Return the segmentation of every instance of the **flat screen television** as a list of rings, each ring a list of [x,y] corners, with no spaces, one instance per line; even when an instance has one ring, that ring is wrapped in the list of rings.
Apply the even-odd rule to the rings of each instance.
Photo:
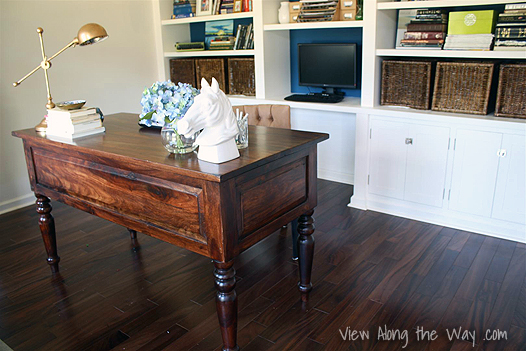
[[[316,44],[298,44],[299,74],[299,85],[304,86],[324,87],[327,93],[334,93],[334,88],[342,88],[353,89],[357,88],[356,62],[357,60],[357,47],[355,43],[322,44],[318,43]]]

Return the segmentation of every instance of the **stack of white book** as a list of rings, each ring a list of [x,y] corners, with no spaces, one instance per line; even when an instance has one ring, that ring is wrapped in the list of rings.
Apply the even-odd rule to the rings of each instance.
[[[494,38],[494,34],[469,34],[465,35],[447,35],[444,47],[442,48],[445,50],[476,50],[487,51],[491,50]]]
[[[84,108],[73,110],[67,110],[57,108],[49,109],[46,120],[47,124],[46,135],[56,137],[67,139],[73,139],[100,133],[104,133],[105,129],[102,124],[101,115],[98,113],[96,108]]]

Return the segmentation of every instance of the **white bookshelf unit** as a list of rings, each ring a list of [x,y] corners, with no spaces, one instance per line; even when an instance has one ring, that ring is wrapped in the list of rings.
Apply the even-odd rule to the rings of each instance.
[[[318,147],[318,173],[321,178],[354,184],[354,190],[349,206],[365,210],[369,209],[426,222],[518,241],[526,242],[526,145],[526,120],[454,113],[385,106],[380,105],[381,66],[384,59],[394,58],[503,60],[526,61],[526,51],[455,51],[443,50],[395,49],[398,10],[430,8],[475,8],[526,2],[523,0],[480,0],[400,1],[364,0],[363,21],[278,24],[279,0],[253,0],[253,13],[200,17],[178,20],[170,20],[172,0],[156,0],[154,4],[159,68],[159,79],[169,79],[169,59],[176,57],[222,56],[253,55],[255,60],[256,97],[230,96],[233,105],[260,104],[287,104],[291,106],[292,128],[330,133],[331,138]],[[362,47],[361,98],[347,98],[339,104],[324,104],[284,101],[284,97],[291,94],[291,31],[304,30],[323,30],[336,28],[360,28],[362,32]],[[254,49],[246,52],[230,51],[175,53],[173,47],[176,41],[187,42],[190,38],[190,23],[236,18],[252,18],[254,29]],[[507,157],[497,156],[497,145],[499,150],[507,150]],[[492,141],[491,148],[485,142],[490,136]],[[403,143],[408,138],[414,142],[410,145]]]

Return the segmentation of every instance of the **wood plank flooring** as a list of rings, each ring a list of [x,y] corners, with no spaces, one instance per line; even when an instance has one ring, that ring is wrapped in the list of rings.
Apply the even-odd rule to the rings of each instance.
[[[313,275],[314,288],[307,304],[302,303],[296,286],[298,279],[297,265],[291,258],[291,242],[290,228],[275,233],[240,255],[235,263],[239,304],[238,342],[242,350],[423,350],[427,351],[502,350],[526,350],[526,245],[368,211],[346,208],[353,186],[319,180],[319,204],[315,212],[316,242]],[[56,224],[61,273],[53,278],[47,265],[34,207],[29,207],[0,216],[0,339],[15,350],[220,350],[222,344],[215,311],[213,269],[210,260],[141,234],[134,244],[125,228],[52,201]],[[341,337],[357,331],[354,342]],[[390,331],[395,331],[394,340],[382,340]],[[484,340],[488,329],[491,336],[502,340]],[[454,329],[459,332],[461,336],[449,338]],[[424,339],[416,331],[429,332]]]

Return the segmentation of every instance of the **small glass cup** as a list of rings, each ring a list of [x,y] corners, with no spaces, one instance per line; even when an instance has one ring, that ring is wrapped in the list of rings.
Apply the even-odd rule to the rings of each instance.
[[[235,141],[238,149],[243,149],[247,147],[248,147],[248,115],[239,114],[237,118],[238,133],[235,138]]]

